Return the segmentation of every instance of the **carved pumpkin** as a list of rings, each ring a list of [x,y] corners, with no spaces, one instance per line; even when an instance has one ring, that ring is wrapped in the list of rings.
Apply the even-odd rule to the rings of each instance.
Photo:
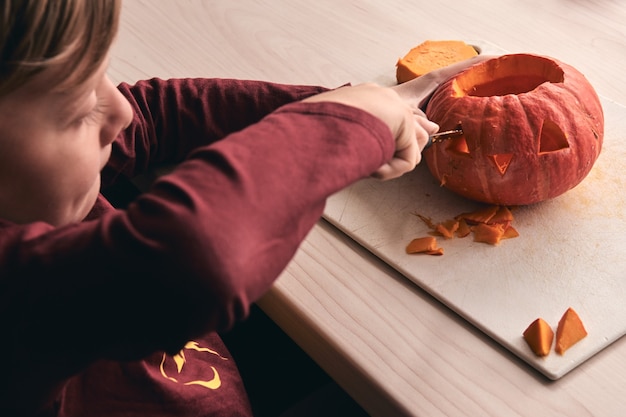
[[[488,60],[469,68],[443,83],[436,91],[427,105],[426,113],[429,118],[440,125],[440,131],[462,127],[464,135],[433,145],[424,152],[424,158],[432,174],[447,188],[470,199],[492,204],[509,205],[522,205],[535,203],[558,196],[580,183],[590,171],[600,152],[603,139],[604,118],[599,98],[587,79],[576,69],[555,59],[531,54],[511,54]]]

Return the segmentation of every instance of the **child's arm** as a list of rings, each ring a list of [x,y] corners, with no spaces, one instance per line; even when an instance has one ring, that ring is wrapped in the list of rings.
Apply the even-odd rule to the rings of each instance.
[[[162,80],[157,78],[139,82],[133,86],[123,83],[118,87],[130,102],[135,115],[132,125],[123,136],[125,143],[115,143],[110,163],[103,172],[104,185],[108,184],[120,172],[130,178],[144,172],[150,167],[159,164],[180,162],[193,148],[220,140],[229,134],[255,123],[281,106],[326,91],[324,87],[289,85],[265,82],[228,79],[182,79]]]
[[[4,300],[0,321],[11,346],[18,347],[22,355],[36,355],[40,364],[57,364],[57,371],[69,375],[97,358],[136,358],[156,350],[178,351],[187,340],[206,331],[227,328],[247,315],[248,307],[268,289],[292,257],[302,240],[321,215],[327,196],[369,174],[391,159],[394,152],[394,139],[387,125],[368,113],[349,106],[330,102],[310,103],[296,102],[282,107],[261,120],[208,146],[197,147],[173,172],[158,179],[149,192],[139,197],[126,211],[109,211],[99,219],[56,229],[41,223],[23,225],[0,224],[0,271]],[[133,137],[136,151],[153,145],[155,131],[187,143],[197,141],[182,134],[199,135],[198,129],[187,130],[176,123],[160,122],[179,106],[165,103],[159,108],[146,109],[163,127],[156,129],[151,122],[135,123]],[[46,351],[40,352],[40,340],[46,340]],[[177,109],[188,115],[188,108]]]

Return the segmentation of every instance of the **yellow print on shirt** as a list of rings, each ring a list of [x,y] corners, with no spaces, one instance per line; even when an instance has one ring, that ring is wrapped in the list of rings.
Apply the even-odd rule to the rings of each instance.
[[[210,365],[214,375],[208,380],[196,380],[185,382],[181,382],[175,377],[168,375],[165,369],[165,364],[168,359],[168,355],[164,353],[160,365],[160,371],[163,377],[175,383],[181,383],[184,385],[198,385],[208,389],[214,390],[219,388],[221,385],[221,380],[218,372],[216,368]],[[223,360],[229,360],[212,349],[200,347],[197,342],[190,341],[175,355],[170,357],[174,361],[178,375],[182,373],[187,362],[185,350],[192,350],[198,352],[203,352],[214,355]]]

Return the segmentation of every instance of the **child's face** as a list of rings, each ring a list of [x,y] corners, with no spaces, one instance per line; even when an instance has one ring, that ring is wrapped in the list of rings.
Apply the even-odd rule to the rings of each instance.
[[[62,93],[50,92],[50,76],[43,75],[16,91],[0,98],[0,217],[20,223],[42,220],[58,226],[82,220],[93,206],[100,189],[100,172],[110,156],[112,142],[131,121],[132,112],[129,104],[106,75],[106,60],[95,74],[80,86]]]

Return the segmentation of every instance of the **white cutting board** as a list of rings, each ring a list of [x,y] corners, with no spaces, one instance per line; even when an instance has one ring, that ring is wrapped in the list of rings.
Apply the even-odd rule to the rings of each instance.
[[[626,145],[626,107],[602,98],[605,115],[605,141],[601,154],[589,175],[581,184],[559,197],[540,204],[514,209],[514,225],[521,236],[503,241],[497,246],[473,242],[471,237],[439,241],[445,252],[444,256],[407,255],[404,248],[412,238],[428,235],[428,228],[413,212],[430,217],[436,222],[448,219],[460,213],[477,209],[480,205],[458,196],[439,186],[424,164],[399,179],[383,182],[372,179],[363,180],[331,197],[327,202],[324,217],[363,246],[488,335],[551,379],[558,379],[626,333]],[[553,351],[546,357],[539,358],[532,354],[521,334],[533,320],[541,316],[556,330],[557,321],[569,306],[577,311],[588,331],[588,336],[560,356]]]

